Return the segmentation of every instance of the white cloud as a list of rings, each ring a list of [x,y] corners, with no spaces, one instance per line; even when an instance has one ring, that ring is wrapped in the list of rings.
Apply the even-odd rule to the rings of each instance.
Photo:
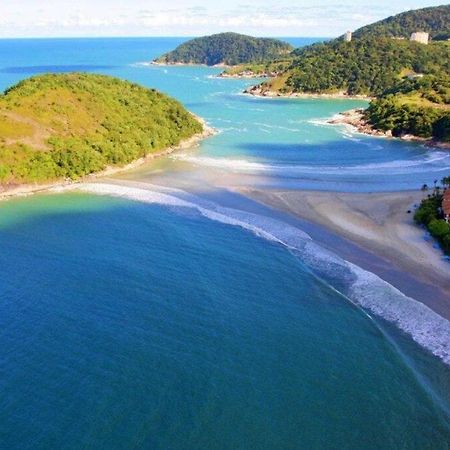
[[[206,0],[167,0],[163,8],[160,1],[152,0],[129,0],[125,2],[117,0],[49,0],[44,4],[37,0],[16,0],[2,7],[2,14],[0,18],[0,36],[34,36],[127,35],[199,35],[222,31],[236,31],[258,35],[325,36],[337,35],[348,29],[353,29],[411,7],[420,7],[424,5],[406,5],[404,0],[396,0],[396,4],[389,0],[379,0],[377,4],[354,0],[323,0],[320,4],[315,0],[282,0],[274,7],[273,1],[265,0],[248,0],[244,3],[234,0],[213,4]],[[412,3],[422,0],[407,0]]]

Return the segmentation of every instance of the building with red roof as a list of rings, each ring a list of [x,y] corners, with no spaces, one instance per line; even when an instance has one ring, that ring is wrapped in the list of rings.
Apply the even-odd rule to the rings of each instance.
[[[442,208],[445,220],[449,223],[450,223],[450,189],[447,189],[444,193],[443,195]]]

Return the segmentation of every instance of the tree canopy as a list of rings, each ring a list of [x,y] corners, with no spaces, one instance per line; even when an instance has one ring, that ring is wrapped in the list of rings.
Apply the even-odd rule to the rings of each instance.
[[[304,92],[323,93],[340,92],[350,94],[379,95],[387,89],[394,87],[405,75],[418,73],[440,75],[450,73],[450,46],[445,43],[433,43],[428,46],[415,42],[396,40],[389,38],[365,38],[346,42],[339,40],[314,45],[296,50],[291,65],[279,76],[286,81],[280,87],[280,92]],[[271,90],[274,83],[270,81],[262,86]]]
[[[129,82],[106,76],[89,74],[73,73],[69,74],[51,74],[33,77],[19,83],[0,96],[0,183],[37,182],[62,178],[75,178],[104,169],[107,165],[123,165],[148,154],[177,144],[182,140],[202,131],[202,125],[178,102],[156,91]]]
[[[408,11],[385,19],[363,27],[355,31],[354,37],[358,38],[371,36],[372,37],[400,37],[409,38],[412,33],[419,31],[428,32],[433,39],[447,39],[450,35],[450,5],[441,5],[443,6],[431,7]]]
[[[221,64],[230,65],[235,65],[249,63],[259,63],[275,59],[292,51],[294,49],[289,44],[276,39],[262,38],[257,38],[235,33],[222,33],[209,36],[196,38],[183,43],[174,50],[158,58],[156,62],[160,63],[173,64],[177,63],[184,64],[204,64],[210,66]]]

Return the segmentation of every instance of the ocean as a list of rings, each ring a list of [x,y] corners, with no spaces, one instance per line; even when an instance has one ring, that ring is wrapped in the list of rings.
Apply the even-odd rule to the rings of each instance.
[[[450,154],[414,144],[358,135],[345,126],[331,126],[325,121],[342,110],[366,105],[361,100],[263,99],[242,96],[243,89],[254,81],[214,78],[220,68],[149,66],[148,61],[183,41],[179,38],[43,39],[0,40],[0,90],[29,76],[47,72],[89,71],[121,77],[160,90],[175,97],[219,131],[194,149],[170,155],[103,184],[88,183],[78,192],[53,192],[0,203],[0,449],[152,448],[159,449],[317,449],[450,449],[450,323],[387,283],[321,247],[295,223],[231,192],[231,188],[282,188],[364,192],[416,189],[450,172]],[[312,43],[313,39],[288,39],[296,46]]]

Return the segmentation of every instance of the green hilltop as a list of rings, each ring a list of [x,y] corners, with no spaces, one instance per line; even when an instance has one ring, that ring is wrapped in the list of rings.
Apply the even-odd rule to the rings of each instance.
[[[272,91],[282,93],[342,93],[352,95],[362,95],[375,96],[394,86],[406,75],[420,74],[440,76],[450,74],[450,44],[446,41],[434,40],[428,45],[409,41],[412,32],[421,31],[429,32],[435,39],[447,34],[450,27],[450,5],[441,6],[409,11],[363,27],[353,33],[352,42],[345,42],[342,37],[323,43],[315,44],[292,51],[291,63],[280,73],[278,78],[261,85],[262,91]]]
[[[251,63],[259,63],[277,58],[283,55],[290,53],[293,49],[289,44],[276,39],[264,38],[257,38],[240,34],[228,32],[230,33],[222,33],[209,36],[196,38],[188,41],[182,44],[172,51],[163,55],[154,61],[157,63],[172,64],[202,64],[210,66],[218,65],[222,64],[231,66],[240,64]]]
[[[89,74],[74,73],[66,74],[37,76],[21,82],[0,96],[0,181],[2,185],[65,179],[74,179],[103,169],[109,166],[121,166],[152,153],[178,144],[183,140],[201,132],[204,127],[180,103],[154,90],[107,76]]]
[[[341,37],[325,43],[316,44],[295,50],[291,60],[277,76],[246,91],[258,95],[285,95],[306,93],[319,94],[357,95],[375,97],[365,115],[369,124],[378,129],[391,132],[397,136],[412,134],[420,137],[450,141],[450,42],[444,40],[450,24],[450,5],[406,12],[357,30],[349,43]],[[416,31],[430,32],[434,39],[427,45],[409,40],[409,36]],[[271,66],[278,65],[275,59]]]
[[[450,39],[450,5],[443,5],[436,7],[431,7],[409,11],[390,17],[370,25],[365,26],[355,31],[353,35],[355,38],[366,37],[388,37],[409,38],[412,33],[417,31],[428,32],[433,40]]]
[[[298,50],[294,53],[295,57],[290,66],[282,75],[285,82],[280,90],[287,92],[303,92],[326,93],[340,92],[351,95],[379,95],[385,90],[394,87],[406,74],[425,74],[440,75],[450,73],[450,46],[445,43],[433,43],[429,45],[383,37],[381,38],[367,38],[355,39],[351,42],[337,40],[327,43],[319,44]]]

